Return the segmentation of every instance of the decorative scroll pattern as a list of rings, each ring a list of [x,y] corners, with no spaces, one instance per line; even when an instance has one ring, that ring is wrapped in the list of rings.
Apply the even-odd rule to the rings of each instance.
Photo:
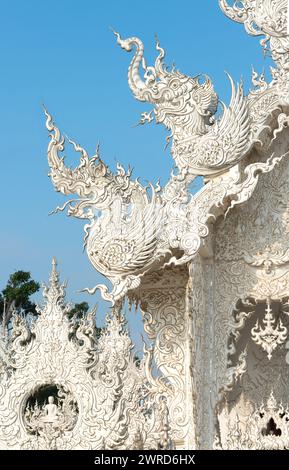
[[[288,199],[287,195],[288,177],[288,164],[285,159],[275,170],[262,178],[262,184],[256,190],[247,206],[237,208],[228,215],[227,219],[217,223],[215,237],[215,306],[214,324],[216,357],[214,362],[219,392],[215,396],[216,403],[225,394],[230,409],[234,408],[241,390],[253,405],[260,406],[264,393],[270,393],[269,387],[274,384],[273,392],[277,400],[287,400],[288,373],[285,357],[285,331],[289,327],[286,310],[282,318],[280,344],[275,346],[272,358],[267,346],[266,352],[259,346],[250,345],[244,358],[242,373],[236,378],[234,374],[238,370],[241,358],[251,336],[251,331],[256,325],[257,318],[261,319],[264,314],[264,307],[260,310],[259,304],[269,298],[276,304],[276,312],[282,312],[284,299],[288,298],[289,267],[288,250],[289,246],[288,229]],[[285,148],[288,144],[288,131],[283,130],[282,140],[275,144]],[[243,307],[236,309],[237,301],[242,301]],[[278,304],[282,299],[282,307],[278,308]],[[253,314],[258,309],[258,316]],[[220,412],[217,406],[216,413]],[[246,301],[250,297],[250,302]]]
[[[188,277],[188,272],[181,267],[154,273],[146,278],[146,282],[139,293],[141,309],[143,313],[145,331],[152,343],[153,360],[160,376],[155,383],[155,388],[151,389],[152,394],[154,389],[156,394],[162,393],[166,396],[169,415],[169,420],[171,431],[171,436],[177,447],[186,445],[188,432],[189,420],[187,409],[191,387],[190,382],[189,371],[186,366],[186,362],[188,355],[188,342],[186,336],[188,325],[188,320],[186,308],[186,288]]]

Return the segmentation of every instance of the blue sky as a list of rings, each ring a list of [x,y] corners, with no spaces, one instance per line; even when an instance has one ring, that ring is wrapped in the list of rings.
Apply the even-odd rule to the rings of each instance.
[[[127,70],[131,57],[117,46],[109,27],[115,28],[124,37],[135,35],[143,40],[148,64],[155,59],[154,36],[157,32],[161,45],[166,49],[168,65],[175,61],[178,69],[189,75],[205,73],[210,76],[221,99],[228,103],[230,89],[224,70],[228,71],[236,81],[243,77],[246,89],[249,89],[252,63],[260,72],[264,65],[264,59],[257,39],[249,37],[242,26],[232,22],[223,15],[216,0],[147,0],[143,2],[128,0],[49,0],[13,0],[9,2],[0,0],[1,21],[0,32],[0,71],[1,192],[2,198],[0,241],[0,288],[4,286],[10,273],[17,269],[30,270],[35,280],[43,281],[47,279],[52,256],[57,256],[62,277],[69,281],[67,299],[76,302],[87,300],[90,304],[99,303],[100,321],[109,306],[97,296],[80,295],[75,292],[82,287],[91,287],[103,279],[95,271],[82,251],[83,221],[68,218],[63,214],[48,216],[49,212],[66,201],[64,196],[55,192],[47,175],[48,169],[46,154],[48,139],[42,107],[44,103],[63,132],[78,142],[92,154],[100,140],[102,157],[114,169],[116,161],[134,166],[134,175],[155,182],[160,176],[162,184],[166,183],[172,164],[170,153],[164,150],[166,132],[162,127],[153,125],[135,127],[141,112],[150,110],[149,106],[135,101],[127,85]],[[67,160],[72,166],[77,164],[77,155],[67,152]],[[140,327],[140,322],[134,316],[130,327],[137,332]]]

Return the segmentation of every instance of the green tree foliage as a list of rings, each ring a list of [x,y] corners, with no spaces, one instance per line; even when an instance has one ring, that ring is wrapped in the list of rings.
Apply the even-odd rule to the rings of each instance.
[[[0,293],[0,323],[7,325],[9,323],[14,310],[25,315],[37,315],[35,303],[31,301],[31,296],[40,290],[40,284],[32,279],[30,272],[23,271],[19,270],[10,275],[6,286]],[[87,302],[83,302],[75,304],[68,314],[69,319],[75,318],[78,321],[85,318],[89,310],[89,306]],[[103,329],[101,328],[96,328],[96,335],[98,339]]]
[[[87,302],[82,302],[80,303],[76,303],[73,308],[72,308],[68,314],[68,318],[71,319],[73,318],[79,321],[79,320],[84,319],[87,314],[89,310],[89,306]],[[100,336],[102,331],[102,328],[96,327],[96,338],[97,340]]]
[[[33,315],[37,315],[35,303],[31,301],[31,296],[40,289],[39,283],[33,280],[29,272],[19,270],[10,275],[6,286],[0,294],[0,318],[2,322],[4,321],[6,325],[9,323],[13,310],[21,312],[25,315],[31,314]],[[5,319],[2,317],[5,316]]]
[[[89,310],[89,306],[87,302],[82,302],[80,303],[76,303],[73,308],[72,308],[68,314],[68,318],[70,319],[73,317],[76,319],[80,319],[85,317],[87,314]]]

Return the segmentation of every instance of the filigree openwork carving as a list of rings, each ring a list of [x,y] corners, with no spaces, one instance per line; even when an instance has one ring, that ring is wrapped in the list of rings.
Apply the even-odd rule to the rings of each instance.
[[[57,449],[57,442],[63,435],[69,431],[72,431],[77,421],[79,410],[76,402],[71,393],[61,388],[54,387],[57,391],[56,395],[48,395],[46,399],[41,398],[40,389],[38,393],[36,392],[28,401],[24,413],[24,422],[29,433],[35,436],[38,441],[39,448]],[[51,389],[52,387],[46,387]]]
[[[126,51],[134,50],[128,73],[129,86],[136,99],[153,105],[153,112],[142,114],[141,123],[156,121],[165,125],[171,133],[167,140],[173,139],[171,151],[177,170],[163,187],[158,184],[145,187],[119,164],[113,173],[101,159],[98,151],[91,159],[83,148],[71,141],[74,148],[80,155],[80,164],[74,169],[68,168],[61,156],[66,141],[47,111],[46,126],[50,133],[48,152],[51,179],[56,189],[66,195],[76,193],[80,199],[68,202],[56,210],[67,210],[69,215],[87,220],[84,244],[91,264],[112,282],[111,292],[104,284],[87,290],[90,294],[100,290],[103,298],[115,305],[127,296],[141,305],[145,327],[152,345],[146,347],[142,375],[127,362],[121,373],[134,390],[145,381],[147,412],[141,413],[137,404],[139,394],[133,394],[130,418],[123,424],[119,408],[127,406],[128,389],[123,390],[121,397],[112,386],[107,396],[107,387],[112,379],[117,390],[125,381],[118,382],[120,363],[116,355],[112,361],[104,343],[110,344],[111,336],[102,338],[103,364],[93,342],[93,321],[88,318],[85,324],[69,327],[71,340],[82,352],[82,364],[89,364],[91,377],[102,384],[98,392],[108,412],[99,419],[106,429],[105,415],[110,415],[118,437],[104,435],[97,445],[109,448],[168,446],[171,439],[180,446],[189,445],[211,448],[214,435],[214,419],[227,399],[230,410],[237,404],[243,390],[247,416],[259,409],[262,399],[269,396],[273,377],[278,386],[274,392],[277,402],[284,401],[289,379],[285,367],[285,334],[289,328],[287,315],[282,317],[283,324],[273,321],[271,312],[266,312],[264,328],[255,324],[264,316],[264,299],[270,298],[274,305],[288,297],[289,269],[288,134],[289,82],[287,19],[287,2],[283,0],[245,0],[230,2],[220,0],[221,9],[232,19],[242,23],[250,34],[263,36],[262,43],[277,65],[271,68],[272,80],[267,82],[265,74],[252,70],[252,90],[246,97],[241,84],[236,85],[229,76],[232,91],[230,105],[221,104],[209,77],[191,77],[164,65],[164,48],[156,44],[158,56],[153,66],[146,65],[143,42],[137,37],[122,38],[116,33],[117,42]],[[25,368],[26,351],[33,351],[34,338],[39,334],[15,318],[14,347],[9,363]],[[261,446],[259,431],[252,427],[242,446]],[[194,196],[189,192],[190,184],[197,175],[205,176],[203,187]],[[109,323],[120,343],[117,324],[111,319]],[[47,381],[52,377],[54,366],[47,364]],[[222,438],[222,446],[229,449],[232,443]],[[102,364],[103,372],[99,376],[95,363]],[[237,300],[245,303],[247,298],[248,304],[236,309]],[[128,345],[123,342],[121,351],[127,351]],[[281,425],[275,416],[274,421],[279,430]],[[134,429],[128,436],[123,429]],[[155,367],[158,371],[157,377],[151,372]],[[219,104],[224,112],[217,115]]]
[[[219,416],[219,421],[221,440],[216,439],[215,444],[215,449],[230,450],[285,450],[289,448],[289,412],[288,408],[277,402],[272,391],[265,404],[263,402],[260,407],[255,407],[242,396],[234,408],[230,411],[227,406]]]

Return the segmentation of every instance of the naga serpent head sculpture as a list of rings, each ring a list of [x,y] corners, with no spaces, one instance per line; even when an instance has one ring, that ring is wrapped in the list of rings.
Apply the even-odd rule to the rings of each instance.
[[[50,168],[50,176],[56,190],[66,194],[77,194],[79,198],[68,202],[55,211],[68,209],[68,215],[90,221],[84,226],[85,234],[84,244],[89,259],[94,268],[112,282],[113,288],[110,293],[106,285],[100,284],[91,289],[83,289],[92,294],[99,289],[103,298],[113,304],[122,300],[127,293],[138,288],[142,278],[149,270],[173,264],[178,265],[188,262],[195,256],[209,232],[208,223],[214,215],[214,209],[227,204],[233,194],[235,204],[249,197],[257,183],[259,172],[269,171],[273,162],[251,165],[240,183],[238,164],[252,146],[251,125],[247,100],[244,96],[242,85],[235,86],[230,76],[232,95],[229,107],[223,105],[223,115],[215,119],[219,100],[208,77],[202,82],[196,77],[189,77],[173,69],[169,71],[163,62],[165,51],[157,44],[158,56],[153,67],[147,66],[143,57],[144,49],[141,40],[133,37],[124,40],[115,32],[119,46],[129,52],[135,47],[136,51],[129,67],[128,76],[129,85],[136,99],[154,104],[154,113],[157,121],[164,124],[172,133],[172,153],[179,171],[174,174],[162,189],[159,184],[146,188],[137,180],[132,180],[132,170],[125,171],[119,163],[114,174],[100,158],[99,151],[91,159],[84,149],[74,142],[69,141],[80,155],[80,164],[74,169],[67,167],[61,155],[64,150],[65,140],[46,110],[46,126],[51,135],[48,150],[48,161]],[[189,191],[189,184],[198,175],[206,175],[209,180],[205,190],[193,195]],[[140,77],[140,65],[144,70],[144,78]],[[144,113],[144,120],[151,120],[151,116]],[[237,167],[231,172],[227,171],[232,167]]]
[[[155,105],[155,118],[158,123],[163,123],[168,129],[177,134],[181,131],[189,135],[193,131],[200,136],[206,132],[205,125],[211,123],[210,120],[216,112],[218,104],[218,97],[214,91],[211,82],[207,76],[204,84],[199,84],[199,77],[190,77],[183,74],[173,68],[170,72],[164,63],[165,51],[160,46],[158,40],[156,43],[156,48],[159,53],[154,66],[147,67],[143,55],[143,44],[138,38],[134,37],[122,40],[119,33],[115,32],[117,39],[117,43],[126,51],[131,51],[134,44],[137,49],[136,54],[129,67],[128,76],[128,83],[136,99],[142,101],[151,103]],[[144,70],[144,80],[140,77],[139,68],[141,62]]]
[[[227,170],[241,160],[251,144],[249,115],[241,83],[236,88],[230,76],[229,77],[232,89],[232,95],[229,109],[222,103],[224,111],[222,117],[217,120],[213,119],[218,107],[218,97],[214,90],[211,80],[206,75],[204,83],[200,82],[199,77],[190,77],[172,69],[170,72],[164,64],[165,53],[157,41],[156,48],[159,53],[154,66],[147,66],[143,56],[144,52],[143,42],[134,36],[123,40],[118,32],[114,32],[117,38],[117,43],[125,50],[129,52],[135,47],[136,51],[128,70],[128,83],[136,99],[153,104],[156,121],[165,125],[170,130],[173,141],[172,148],[172,154],[177,165],[180,170],[187,168],[192,175],[205,175],[214,176]],[[143,113],[141,123],[152,120],[151,114]],[[141,64],[144,70],[144,79],[140,75],[140,68]]]

